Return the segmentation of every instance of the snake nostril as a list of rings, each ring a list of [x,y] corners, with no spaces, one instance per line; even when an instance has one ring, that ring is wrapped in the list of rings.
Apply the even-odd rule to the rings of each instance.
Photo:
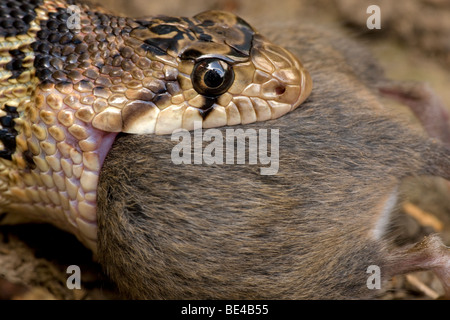
[[[285,93],[286,89],[286,88],[282,86],[279,86],[275,88],[275,91],[277,95],[281,95]]]

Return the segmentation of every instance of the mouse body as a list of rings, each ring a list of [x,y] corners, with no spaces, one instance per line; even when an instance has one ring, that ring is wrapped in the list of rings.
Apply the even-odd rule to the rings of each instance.
[[[279,119],[253,124],[192,132],[182,138],[190,152],[185,163],[174,164],[174,149],[179,156],[181,136],[119,135],[107,156],[100,176],[98,194],[99,234],[98,257],[106,271],[128,297],[152,299],[353,299],[374,297],[378,292],[370,285],[373,270],[378,270],[383,285],[395,274],[431,268],[440,276],[448,293],[449,273],[449,251],[435,234],[418,244],[400,248],[392,248],[387,231],[391,214],[398,204],[398,188],[403,178],[412,176],[433,175],[450,179],[450,152],[443,142],[425,135],[423,131],[392,115],[383,104],[381,87],[390,87],[382,71],[367,52],[353,41],[318,27],[294,23],[272,31],[271,37],[302,58],[314,81],[314,90],[301,107]],[[277,173],[270,175],[261,174],[262,163],[227,161],[226,154],[232,146],[238,148],[239,142],[234,135],[239,128],[246,136],[245,153],[247,157],[256,152],[251,136],[266,137],[272,154],[278,153]],[[224,158],[221,163],[218,159],[212,149]],[[405,92],[393,85],[396,93]],[[206,163],[211,157],[218,161]]]

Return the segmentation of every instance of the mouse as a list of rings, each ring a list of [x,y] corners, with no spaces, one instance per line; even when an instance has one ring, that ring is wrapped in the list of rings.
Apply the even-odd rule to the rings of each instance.
[[[398,205],[398,187],[403,179],[413,176],[430,175],[450,179],[450,155],[448,129],[448,114],[443,103],[427,85],[418,83],[401,83],[386,79],[382,69],[366,48],[347,36],[304,21],[296,21],[280,26],[267,24],[261,28],[273,39],[301,58],[311,75],[314,85],[312,93],[300,107],[278,119],[252,124],[218,128],[213,132],[199,130],[176,136],[135,135],[119,134],[103,164],[98,187],[98,260],[126,297],[142,299],[363,299],[376,297],[372,276],[379,276],[378,289],[395,275],[418,270],[433,270],[442,282],[446,298],[450,297],[450,251],[437,234],[430,235],[418,242],[400,247],[392,246],[388,228],[391,215]],[[274,174],[261,174],[265,164],[250,161],[251,155],[260,150],[251,141],[255,136],[267,142],[277,168]],[[385,97],[400,101],[412,109],[425,128],[418,128],[385,107]],[[237,154],[220,162],[220,157],[245,140],[246,163],[237,163]],[[174,161],[181,149],[187,154],[186,161]],[[179,147],[181,138],[187,141],[184,149]],[[212,139],[217,157],[212,155]]]
[[[431,175],[449,179],[448,115],[433,90],[422,84],[399,83],[386,78],[375,60],[360,44],[334,31],[303,20],[273,25],[266,21],[259,32],[241,18],[223,11],[203,12],[191,18],[161,16],[143,19],[122,18],[74,1],[33,1],[13,10],[18,1],[6,1],[1,5],[4,22],[0,27],[0,34],[19,41],[2,40],[6,48],[0,84],[0,224],[47,222],[76,236],[91,252],[125,297],[138,299],[352,299],[371,297],[395,274],[424,269],[435,271],[449,296],[448,250],[437,233],[407,246],[392,247],[388,227],[391,214],[398,204],[400,182],[410,176]],[[424,127],[415,127],[385,107],[385,98],[394,99],[410,107]]]

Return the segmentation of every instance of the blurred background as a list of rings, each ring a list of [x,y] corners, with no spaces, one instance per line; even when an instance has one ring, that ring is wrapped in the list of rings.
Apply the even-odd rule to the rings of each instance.
[[[386,70],[387,74],[394,78],[424,81],[429,82],[436,90],[440,91],[445,100],[450,103],[450,27],[450,0],[402,0],[398,1],[380,0],[229,0],[167,0],[163,1],[141,0],[96,0],[97,3],[108,3],[107,8],[117,11],[125,15],[137,17],[156,15],[160,14],[171,15],[191,16],[202,11],[213,9],[233,11],[255,26],[261,25],[268,21],[272,22],[276,21],[295,20],[300,23],[304,20],[313,21],[319,24],[327,24],[331,27],[343,29],[362,40],[373,49],[374,54],[379,57]],[[368,30],[365,23],[370,15],[365,12],[370,5],[378,5],[381,10],[381,30]]]

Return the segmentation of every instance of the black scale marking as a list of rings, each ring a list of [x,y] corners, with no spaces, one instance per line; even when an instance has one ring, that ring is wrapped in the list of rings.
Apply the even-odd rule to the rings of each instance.
[[[43,4],[43,0],[0,0],[0,37],[14,37],[26,34],[30,28],[30,24],[36,17],[35,9]],[[0,152],[0,158],[12,160],[12,155],[16,150],[16,137],[18,133],[15,129],[15,124],[14,119],[19,117],[16,107],[5,105],[3,110],[8,114],[0,118],[1,129],[0,130],[0,140],[4,147]],[[25,69],[22,65],[25,57],[25,53],[17,49],[8,50],[12,60],[5,65],[5,70],[12,72],[10,79],[14,79],[20,76]]]
[[[15,125],[14,119],[20,117],[15,107],[5,105],[4,111],[6,111],[7,115],[0,118],[0,124],[2,125],[2,129],[0,129],[0,139],[4,146],[4,150],[0,150],[0,157],[8,160],[12,160],[12,155],[16,149],[16,140],[17,132],[14,127]]]
[[[12,60],[6,64],[5,69],[11,72],[12,72],[12,76],[8,79],[14,79],[19,77],[25,69],[22,65],[23,61],[25,57],[25,53],[17,49],[14,49],[9,51],[10,56],[11,54]]]
[[[26,34],[30,26],[30,23],[34,20],[36,16],[34,9],[42,5],[42,0],[0,0],[0,36],[7,37],[12,37],[23,34]]]

